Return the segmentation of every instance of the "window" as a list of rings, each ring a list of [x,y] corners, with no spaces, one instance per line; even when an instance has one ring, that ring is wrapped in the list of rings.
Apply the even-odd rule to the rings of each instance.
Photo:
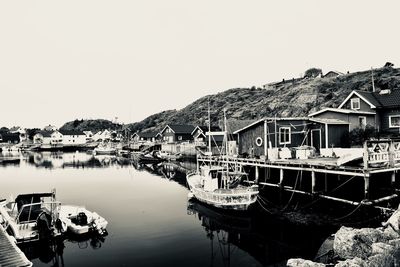
[[[365,129],[366,125],[366,117],[364,116],[360,116],[359,118],[358,116],[359,126],[360,128]]]
[[[280,127],[279,130],[279,143],[282,144],[290,144],[291,142],[291,131],[290,127]]]
[[[399,128],[400,126],[400,115],[395,115],[393,116],[389,116],[389,127],[392,128]]]
[[[178,140],[181,141],[182,140],[182,136],[178,136]]]
[[[360,109],[360,98],[352,98],[351,101],[351,109],[356,109],[354,110],[359,109]]]

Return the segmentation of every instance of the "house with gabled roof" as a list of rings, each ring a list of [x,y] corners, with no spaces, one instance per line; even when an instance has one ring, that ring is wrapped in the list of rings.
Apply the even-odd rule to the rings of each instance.
[[[158,132],[136,132],[138,133],[134,133],[131,138],[133,142],[155,142],[161,139],[161,134]]]
[[[280,118],[264,118],[254,122],[234,132],[237,136],[239,147],[239,154],[244,155],[246,154],[255,157],[268,156],[268,149],[297,148],[295,147],[310,146],[315,147],[317,151],[327,148],[336,147],[347,147],[346,138],[348,135],[349,123],[338,119],[317,119],[305,117],[301,117],[287,118],[284,117]]]
[[[191,141],[193,140],[192,133],[195,128],[193,125],[179,124],[167,124],[160,133],[164,142],[171,143],[178,142]]]
[[[369,125],[373,127],[380,133],[395,134],[400,134],[400,90],[390,90],[388,89],[375,92],[356,90],[352,91],[336,109],[328,108],[311,114],[308,116],[315,118],[334,118],[344,120],[350,123],[350,130],[357,128],[363,128]]]

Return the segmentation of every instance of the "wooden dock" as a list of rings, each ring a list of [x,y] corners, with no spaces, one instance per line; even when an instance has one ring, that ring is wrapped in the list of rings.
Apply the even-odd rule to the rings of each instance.
[[[375,206],[384,210],[390,210],[382,204],[398,198],[400,190],[400,181],[399,177],[400,169],[400,142],[381,140],[379,141],[369,141],[364,144],[363,153],[355,157],[363,164],[350,166],[342,165],[339,157],[319,157],[303,159],[276,159],[272,160],[252,158],[244,158],[228,156],[206,156],[198,155],[197,170],[200,164],[214,165],[227,164],[235,168],[247,168],[247,172],[252,174],[252,181],[245,181],[280,190],[309,196],[314,199],[319,198],[360,206]],[[337,190],[351,181],[355,181],[356,185],[348,189],[352,194],[337,195]]]
[[[23,253],[12,239],[6,232],[3,227],[3,226],[0,225],[0,266],[3,267],[28,267],[33,265],[26,257],[24,253]]]

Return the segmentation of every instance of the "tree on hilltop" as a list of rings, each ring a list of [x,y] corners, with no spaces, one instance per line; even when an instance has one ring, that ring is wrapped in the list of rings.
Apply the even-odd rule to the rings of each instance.
[[[322,75],[322,70],[318,68],[311,68],[307,70],[306,69],[304,76],[306,78],[314,78],[318,76],[318,75]]]

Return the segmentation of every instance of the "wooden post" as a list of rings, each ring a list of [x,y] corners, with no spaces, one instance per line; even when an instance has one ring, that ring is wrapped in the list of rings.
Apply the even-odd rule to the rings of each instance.
[[[281,185],[283,185],[284,171],[283,169],[280,169],[280,178],[279,185],[283,186]]]
[[[312,171],[311,174],[311,191],[314,195],[315,192],[316,182],[316,176],[314,171]]]
[[[324,186],[324,191],[327,192],[328,192],[328,180],[327,173],[325,173],[325,178],[324,176],[325,181]]]
[[[396,173],[394,170],[391,175],[391,184],[394,188],[395,185],[396,179]]]
[[[369,198],[369,189],[370,183],[369,176],[365,175],[364,176],[364,199],[368,200]]]
[[[257,165],[255,168],[255,182],[258,183],[259,177],[259,168]]]
[[[393,141],[390,141],[389,146],[388,152],[389,154],[389,165],[392,169],[393,168],[395,164],[394,155],[395,154],[394,149],[395,151]]]
[[[367,141],[365,141],[363,147],[363,160],[364,170],[368,169],[368,163],[369,155],[367,145]]]

